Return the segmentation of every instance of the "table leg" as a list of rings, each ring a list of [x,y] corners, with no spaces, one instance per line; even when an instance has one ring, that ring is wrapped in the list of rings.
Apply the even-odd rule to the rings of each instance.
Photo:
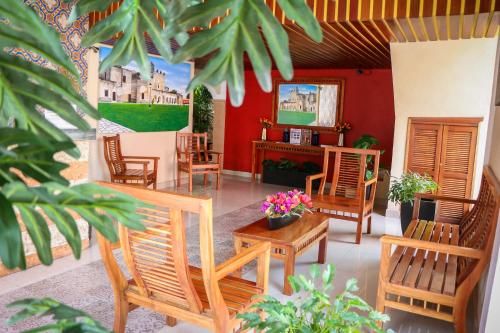
[[[238,254],[241,252],[242,248],[242,241],[240,237],[236,236],[234,238],[234,243],[235,253]],[[241,277],[242,269],[241,271],[241,268],[235,271],[234,271],[232,275],[236,277]]]
[[[327,251],[328,237],[328,233],[326,233],[326,235],[320,240],[319,244],[318,261],[316,261],[320,264],[325,264],[326,260]]]
[[[256,178],[256,150],[255,143],[252,143],[252,156],[251,169],[252,167],[251,174],[252,172],[251,177],[252,182],[254,182]]]
[[[295,249],[292,247],[287,247],[286,250],[286,256],[284,266],[284,283],[283,294],[288,295],[288,296],[292,295],[293,291],[289,282],[288,281],[288,276],[293,275],[294,275],[295,263]]]

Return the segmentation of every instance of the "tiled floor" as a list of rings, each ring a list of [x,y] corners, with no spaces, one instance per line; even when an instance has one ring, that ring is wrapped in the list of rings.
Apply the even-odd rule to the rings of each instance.
[[[384,233],[393,234],[400,234],[399,221],[376,214],[373,220],[373,235],[364,235],[361,245],[354,245],[355,224],[331,219],[327,261],[336,265],[335,291],[340,291],[347,280],[352,277],[357,278],[360,289],[359,294],[374,306],[377,288],[378,268],[380,249],[378,238]],[[231,176],[224,176],[222,190],[217,192],[211,187],[204,187],[198,184],[195,187],[195,194],[211,195],[213,199],[214,216],[219,216],[261,200],[265,195],[283,188],[265,184],[253,184],[248,179]],[[50,267],[38,266],[27,271],[14,274],[0,279],[0,298],[2,294],[81,266],[99,259],[98,249],[94,246],[84,252],[80,261],[69,257],[58,260]],[[390,310],[391,322],[387,326],[398,332],[410,333],[453,332],[453,328],[451,324],[410,314]],[[283,274],[283,266],[281,262],[271,260],[270,289],[270,294],[284,300],[288,298],[281,293]],[[310,264],[316,260],[318,248],[314,247],[302,256],[297,259],[296,274],[307,274]],[[161,329],[162,333],[173,332],[171,333],[204,332],[204,330],[184,322],[180,322],[175,328],[166,327]],[[253,278],[253,271],[246,274],[249,279]]]

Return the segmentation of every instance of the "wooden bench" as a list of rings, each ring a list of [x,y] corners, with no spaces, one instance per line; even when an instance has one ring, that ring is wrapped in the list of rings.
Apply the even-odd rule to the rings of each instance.
[[[480,192],[477,200],[473,200],[422,194],[415,196],[414,218],[403,237],[385,236],[381,238],[382,248],[377,299],[377,311],[384,312],[387,307],[431,317],[454,323],[456,332],[466,333],[466,323],[467,303],[472,292],[490,261],[500,206],[500,186],[492,171],[486,166],[483,173]],[[456,223],[444,223],[437,221],[422,221],[417,219],[421,198],[429,198],[438,201],[456,202],[473,207]]]

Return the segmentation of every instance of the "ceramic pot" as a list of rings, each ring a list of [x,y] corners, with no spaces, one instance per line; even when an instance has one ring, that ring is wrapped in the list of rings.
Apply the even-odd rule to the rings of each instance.
[[[339,147],[343,147],[344,145],[344,133],[339,133],[338,144]]]
[[[282,228],[293,223],[302,217],[298,215],[286,215],[288,216],[272,217],[268,217],[268,229],[270,230],[274,230]]]
[[[267,128],[263,127],[265,128],[262,128],[261,139],[262,141],[266,141],[267,139]]]

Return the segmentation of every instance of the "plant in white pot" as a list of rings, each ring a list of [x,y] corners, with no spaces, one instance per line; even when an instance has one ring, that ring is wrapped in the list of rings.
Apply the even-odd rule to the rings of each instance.
[[[392,202],[401,206],[400,212],[402,233],[404,233],[406,229],[411,221],[414,203],[414,198],[416,193],[435,193],[438,189],[438,185],[429,175],[421,175],[417,173],[411,172],[403,174],[400,178],[398,178],[392,181],[389,191],[389,200]],[[420,218],[431,220],[434,219],[435,203],[433,202],[422,202],[420,209]]]

